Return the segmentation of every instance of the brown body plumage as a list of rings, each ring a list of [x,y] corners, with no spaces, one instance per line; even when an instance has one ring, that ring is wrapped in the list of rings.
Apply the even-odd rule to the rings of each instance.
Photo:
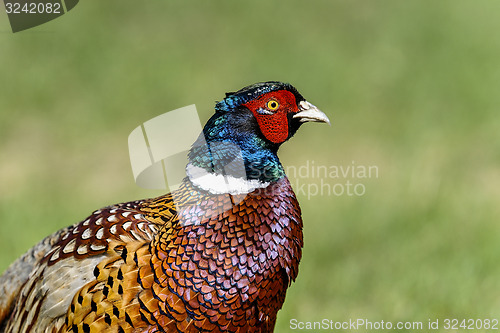
[[[186,182],[175,193],[177,210],[171,194],[154,199],[112,206],[97,211],[81,223],[49,237],[51,244],[34,274],[22,288],[12,313],[5,326],[5,332],[43,331],[48,321],[51,332],[101,332],[105,331],[144,332],[197,332],[201,331],[218,332],[270,332],[274,326],[277,311],[282,307],[287,286],[296,278],[302,245],[302,224],[296,198],[292,195],[276,200],[274,193],[292,193],[289,182],[285,178],[272,188],[257,190],[249,194],[237,205],[233,205],[234,195],[207,195],[193,188]],[[66,313],[57,317],[50,317],[50,311],[42,305],[57,302],[50,293],[36,297],[46,284],[66,284],[60,268],[67,261],[88,259],[96,265],[78,293],[73,296]],[[79,274],[77,267],[71,274]]]

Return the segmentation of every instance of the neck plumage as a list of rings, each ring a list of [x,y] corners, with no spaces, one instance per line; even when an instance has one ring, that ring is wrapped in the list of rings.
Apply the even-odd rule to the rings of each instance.
[[[285,173],[276,153],[278,147],[265,141],[252,131],[244,130],[234,122],[229,126],[229,115],[223,114],[209,120],[202,133],[189,152],[189,162],[186,170],[189,178],[194,185],[215,194],[223,193],[238,194],[248,193],[258,188],[263,188],[285,177]]]

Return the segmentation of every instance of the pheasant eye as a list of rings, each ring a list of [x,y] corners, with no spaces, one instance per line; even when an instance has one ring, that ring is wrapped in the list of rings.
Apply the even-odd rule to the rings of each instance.
[[[273,111],[277,109],[279,107],[279,103],[278,102],[274,100],[271,100],[267,102],[267,107],[268,109]]]

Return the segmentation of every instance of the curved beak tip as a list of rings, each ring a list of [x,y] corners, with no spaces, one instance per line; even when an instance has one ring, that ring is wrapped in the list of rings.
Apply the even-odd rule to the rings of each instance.
[[[320,110],[312,104],[306,101],[301,101],[299,104],[300,111],[293,116],[293,118],[298,118],[300,122],[322,122],[331,125],[330,121],[326,114]]]

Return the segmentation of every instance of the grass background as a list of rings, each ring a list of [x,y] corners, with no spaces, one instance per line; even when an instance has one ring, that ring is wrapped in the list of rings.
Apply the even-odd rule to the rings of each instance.
[[[196,104],[204,122],[210,117],[214,103],[225,93],[257,81],[278,80],[292,82],[306,98],[330,115],[333,126],[307,125],[280,151],[283,164],[299,166],[314,160],[316,165],[377,165],[379,178],[352,180],[366,185],[364,196],[299,195],[305,223],[305,246],[298,279],[289,290],[285,304],[278,317],[277,332],[288,331],[291,317],[301,321],[365,319],[373,321],[423,321],[441,319],[440,332],[443,318],[500,318],[500,93],[500,2],[485,0],[404,1],[394,0],[370,1],[203,1],[199,0],[134,2],[111,1],[83,1],[68,14],[39,27],[12,35],[5,13],[0,18],[0,271],[47,234],[85,218],[91,211],[105,205],[160,194],[134,185],[128,159],[127,137],[133,128],[156,115],[190,104]],[[306,178],[301,183],[319,184],[320,178]],[[346,179],[325,179],[331,185]]]

